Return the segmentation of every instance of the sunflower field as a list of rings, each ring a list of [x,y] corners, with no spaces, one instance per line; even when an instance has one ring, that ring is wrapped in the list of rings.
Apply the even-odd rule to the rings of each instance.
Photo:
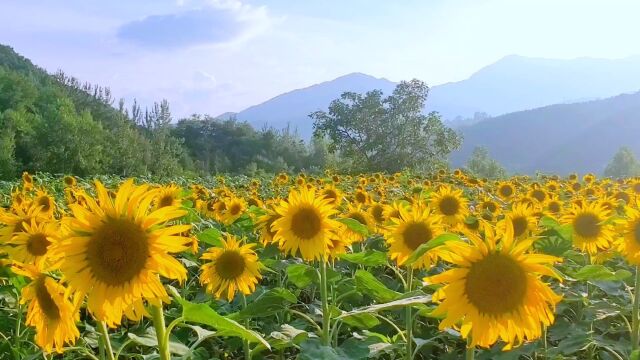
[[[20,182],[0,182],[0,359],[551,359],[640,359],[640,328],[640,179],[599,179],[592,175],[517,177],[496,181],[476,178],[460,170],[440,171],[427,177],[411,173],[346,175],[282,174],[252,178],[240,176],[161,181],[150,178],[125,179],[110,177],[87,179],[24,173]]]

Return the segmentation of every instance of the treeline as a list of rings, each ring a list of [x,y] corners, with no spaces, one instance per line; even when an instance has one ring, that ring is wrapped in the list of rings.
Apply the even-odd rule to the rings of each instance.
[[[111,174],[130,176],[150,174],[171,176],[189,172],[200,175],[218,172],[242,173],[264,171],[298,170],[324,167],[331,160],[322,141],[314,141],[308,146],[293,132],[268,129],[257,131],[247,124],[231,120],[224,121],[196,115],[174,124],[168,103],[163,101],[143,110],[137,103],[127,108],[121,99],[116,105],[109,88],[84,83],[61,72],[51,75],[8,47],[0,45],[0,178],[13,178],[23,171],[78,175]]]

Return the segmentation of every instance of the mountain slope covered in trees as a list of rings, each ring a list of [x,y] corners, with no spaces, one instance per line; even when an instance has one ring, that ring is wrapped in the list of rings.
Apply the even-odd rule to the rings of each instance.
[[[521,173],[531,173],[539,171],[563,174],[574,172],[602,172],[609,161],[621,146],[628,146],[635,154],[640,154],[640,92],[632,94],[625,94],[605,99],[571,104],[560,104],[498,116],[461,129],[464,139],[461,149],[453,154],[451,158],[453,166],[460,166],[468,159],[474,148],[481,146],[487,148],[490,154],[510,171]]]
[[[517,56],[508,56],[479,70],[467,79],[431,87],[425,111],[438,111],[450,125],[473,122],[484,118],[481,113],[487,113],[493,116],[554,104],[597,99],[640,90],[640,56],[614,60],[585,58],[566,60],[546,59]],[[266,125],[278,128],[290,127],[297,130],[304,139],[310,138],[313,124],[307,115],[318,110],[326,111],[330,101],[337,98],[345,91],[361,93],[376,89],[381,90],[387,96],[397,84],[386,79],[381,79],[360,73],[353,73],[336,79],[286,93],[235,114],[226,113],[224,117],[235,116],[240,120],[247,121],[258,129]]]

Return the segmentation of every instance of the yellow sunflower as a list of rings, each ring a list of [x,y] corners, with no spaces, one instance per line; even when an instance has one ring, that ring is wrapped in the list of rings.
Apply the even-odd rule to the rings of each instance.
[[[449,242],[441,253],[442,259],[456,266],[440,274],[423,279],[429,284],[445,284],[438,293],[437,300],[441,301],[432,314],[436,316],[444,316],[439,329],[458,327],[463,338],[470,338],[469,347],[488,347],[500,340],[506,343],[505,350],[540,337],[542,333],[542,328],[551,325],[554,321],[555,306],[561,299],[540,279],[542,275],[558,277],[551,266],[560,259],[547,255],[526,253],[534,240],[530,239],[515,242],[512,229],[509,224],[504,235],[496,236],[491,227],[485,228],[485,240],[473,234],[467,234],[471,243],[459,242]]]
[[[157,209],[169,206],[173,207],[177,207],[181,206],[182,200],[182,189],[173,183],[169,185],[163,186],[157,189],[157,194],[154,202]]]
[[[157,194],[146,185],[136,186],[131,179],[120,185],[113,200],[104,185],[96,180],[97,201],[92,198],[87,199],[88,208],[73,204],[69,206],[73,216],[62,219],[68,231],[52,249],[59,258],[59,267],[72,290],[88,295],[87,308],[98,321],[105,321],[111,328],[119,324],[124,313],[131,318],[130,308],[135,305],[139,307],[144,300],[156,306],[161,306],[161,301],[170,301],[158,275],[181,281],[186,279],[186,268],[170,254],[188,250],[192,242],[190,238],[181,235],[190,229],[191,225],[169,225],[168,222],[184,216],[187,211],[171,206],[155,209],[151,206]]]
[[[29,224],[33,218],[39,221],[45,220],[45,217],[42,213],[40,207],[31,206],[25,209],[21,207],[17,208],[13,208],[13,211],[0,211],[0,224],[5,225],[0,228],[0,245],[10,242],[14,235],[15,234],[24,231],[24,225],[25,223]]]
[[[431,202],[431,206],[434,210],[436,214],[441,215],[443,223],[453,227],[462,223],[469,213],[468,202],[463,196],[462,190],[455,189],[448,185],[442,185],[436,192],[432,194]]]
[[[32,206],[36,206],[40,208],[41,214],[49,218],[53,218],[54,213],[56,209],[56,205],[54,199],[49,195],[45,192],[41,190],[38,190],[37,194],[33,202]]]
[[[63,178],[63,182],[66,187],[75,187],[77,184],[77,180],[74,176],[68,175]]]
[[[403,207],[399,208],[399,217],[395,218],[391,218],[391,223],[386,230],[385,237],[389,247],[390,258],[396,261],[399,266],[403,265],[412,253],[421,245],[433,240],[443,232],[443,227],[441,221],[441,217],[433,214],[430,208],[414,205],[409,210]],[[436,251],[432,250],[426,253],[420,260],[411,265],[415,268],[427,268],[436,261],[437,257]]]
[[[294,255],[299,251],[303,259],[307,260],[322,259],[327,254],[332,239],[336,237],[337,230],[341,228],[342,224],[330,218],[338,212],[330,205],[329,200],[317,196],[315,190],[303,187],[298,190],[291,190],[288,197],[287,201],[282,201],[273,208],[281,217],[273,222],[272,228],[276,233],[275,239],[283,252]]]
[[[514,233],[514,237],[517,239],[528,238],[536,228],[537,219],[534,215],[534,209],[529,203],[513,203],[511,209],[505,213],[504,219],[500,220],[497,226],[500,233],[503,233],[506,229],[508,223],[510,223]]]
[[[334,206],[338,206],[342,203],[343,199],[343,194],[338,188],[333,185],[328,185],[319,191],[319,195],[325,198],[330,200],[330,203]]]
[[[611,215],[611,212],[604,207],[600,202],[592,202],[582,201],[581,205],[574,204],[567,214],[563,216],[561,221],[572,225],[573,233],[573,241],[575,246],[593,256],[600,250],[609,248],[613,240],[615,233],[613,225],[605,223]]]
[[[640,265],[640,210],[628,206],[625,208],[627,217],[625,221],[621,223],[619,228],[622,238],[619,244],[619,250],[631,265]]]
[[[79,314],[77,310],[78,298],[72,303],[69,299],[65,287],[52,278],[39,272],[34,266],[15,264],[12,269],[16,273],[25,276],[33,280],[21,290],[21,304],[28,304],[26,319],[26,325],[35,327],[36,331],[35,341],[37,345],[49,353],[54,350],[58,353],[62,353],[65,344],[73,345],[80,334],[76,326],[79,319]]]
[[[266,214],[261,216],[257,219],[256,224],[255,230],[259,232],[260,236],[259,238],[261,243],[265,246],[274,242],[274,240],[276,233],[272,228],[273,222],[282,216],[270,208],[266,208]]]
[[[375,222],[368,212],[367,212],[359,205],[355,205],[349,204],[346,213],[341,217],[355,220],[366,227],[369,232],[374,232]],[[356,232],[352,230],[348,227],[344,225],[343,230],[340,234],[339,238],[344,242],[348,244],[363,240],[364,236],[360,233]]]
[[[59,236],[59,228],[57,222],[53,221],[38,221],[32,217],[30,223],[24,222],[22,225],[23,231],[14,233],[13,238],[3,246],[2,250],[8,254],[10,259],[22,263],[40,266],[47,258],[50,246],[58,240]]]
[[[385,208],[385,204],[379,202],[375,202],[370,205],[368,212],[371,217],[375,223],[375,224],[379,226],[384,224],[386,219],[384,215]]]
[[[234,196],[229,198],[224,201],[225,205],[225,209],[220,215],[220,221],[226,225],[229,225],[233,223],[240,217],[244,214],[247,208],[247,203],[244,199]]]
[[[242,245],[240,241],[234,236],[227,234],[226,239],[221,239],[221,247],[213,247],[209,249],[202,255],[201,259],[210,261],[204,263],[201,267],[201,272],[200,281],[213,296],[218,299],[223,298],[230,302],[234,299],[236,291],[240,291],[243,295],[249,295],[255,291],[255,287],[261,277],[259,269],[259,264],[257,256],[253,249],[256,244],[248,244]]]
[[[496,194],[504,201],[508,201],[516,195],[516,189],[514,185],[512,183],[508,182],[499,182],[496,188]]]

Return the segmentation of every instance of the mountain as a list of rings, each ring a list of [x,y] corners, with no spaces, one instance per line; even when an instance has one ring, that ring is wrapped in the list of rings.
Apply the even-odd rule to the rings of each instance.
[[[597,99],[640,90],[640,56],[614,60],[586,58],[566,60],[533,58],[511,55],[481,69],[465,80],[432,86],[425,111],[437,111],[453,126],[477,121],[483,118],[473,119],[475,113],[487,113],[493,116],[554,104]],[[377,78],[361,73],[353,73],[319,84],[285,93],[258,105],[250,107],[234,115],[240,120],[246,120],[258,129],[266,125],[281,129],[288,125],[297,129],[303,138],[310,138],[312,130],[312,121],[307,117],[313,111],[326,110],[330,102],[346,91],[365,92],[378,88],[388,95],[397,84],[384,78]],[[226,112],[225,117],[231,116]]]
[[[594,172],[601,173],[620,146],[629,146],[636,154],[640,154],[640,91],[599,100],[569,104],[558,104],[525,111],[516,112],[488,119],[460,129],[464,137],[462,148],[451,156],[452,166],[463,166],[476,146],[486,147],[491,155],[511,172],[532,174],[536,171],[560,174]]]

